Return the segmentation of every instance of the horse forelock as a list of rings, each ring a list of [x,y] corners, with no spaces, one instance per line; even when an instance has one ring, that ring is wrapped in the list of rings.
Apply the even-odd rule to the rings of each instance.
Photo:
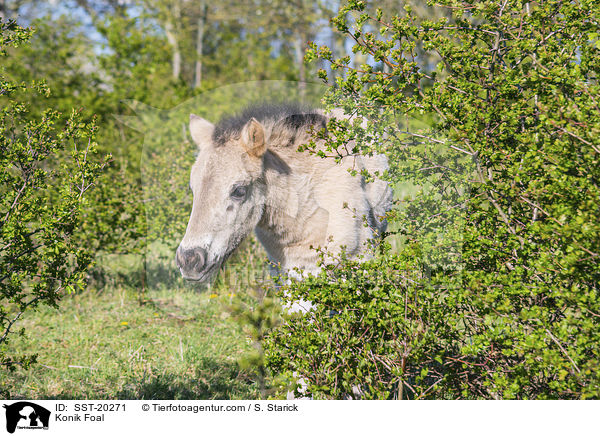
[[[238,114],[224,118],[216,124],[212,137],[213,142],[216,147],[222,146],[232,139],[240,136],[243,128],[250,119],[254,118],[262,124],[267,132],[270,139],[274,141],[273,146],[287,146],[294,145],[297,140],[306,137],[308,132],[311,128],[317,131],[326,126],[327,118],[321,111],[298,103],[263,103],[249,106]]]

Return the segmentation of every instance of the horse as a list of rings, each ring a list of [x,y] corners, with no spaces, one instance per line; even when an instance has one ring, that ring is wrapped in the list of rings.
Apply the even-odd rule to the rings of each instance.
[[[328,119],[348,117],[340,110],[328,112],[294,103],[269,103],[251,105],[239,113],[225,118],[215,124],[194,114],[190,115],[189,130],[199,150],[190,174],[190,186],[193,197],[192,210],[185,234],[176,251],[176,263],[184,280],[208,283],[232,253],[253,230],[267,253],[273,274],[292,274],[297,270],[309,275],[319,273],[317,247],[335,254],[344,250],[349,259],[367,256],[368,241],[384,233],[387,223],[384,216],[392,204],[392,190],[387,182],[378,178],[368,184],[361,175],[353,176],[349,170],[366,170],[371,174],[383,174],[388,165],[385,155],[347,155],[338,160],[320,157],[317,153],[299,152],[297,148],[314,140],[317,149],[324,150],[324,139],[317,139],[316,132],[326,128]],[[307,311],[311,306],[299,303],[289,311]]]

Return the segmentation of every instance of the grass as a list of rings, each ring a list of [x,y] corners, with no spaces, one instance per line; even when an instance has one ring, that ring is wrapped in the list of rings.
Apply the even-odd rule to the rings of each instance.
[[[26,331],[26,337],[13,336],[8,352],[38,354],[37,363],[27,370],[20,369],[0,375],[0,389],[13,399],[251,399],[258,397],[257,386],[248,373],[240,369],[237,362],[251,347],[241,328],[229,318],[228,306],[231,296],[218,290],[201,293],[185,288],[173,290],[161,289],[148,291],[142,300],[134,290],[110,288],[100,292],[91,291],[65,297],[58,310],[46,307],[27,314],[21,325]]]

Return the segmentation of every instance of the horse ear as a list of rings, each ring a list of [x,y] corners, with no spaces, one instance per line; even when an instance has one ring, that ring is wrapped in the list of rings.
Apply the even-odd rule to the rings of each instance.
[[[192,138],[196,144],[200,147],[209,142],[212,136],[214,129],[214,125],[208,121],[194,114],[191,114],[189,127]]]
[[[241,134],[241,139],[242,145],[247,153],[251,156],[257,158],[261,158],[266,151],[265,134],[263,125],[254,118],[251,118],[244,127]]]

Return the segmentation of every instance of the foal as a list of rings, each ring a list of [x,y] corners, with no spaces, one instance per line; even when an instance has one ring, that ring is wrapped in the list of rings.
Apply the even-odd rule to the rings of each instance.
[[[292,104],[272,104],[249,107],[239,115],[224,119],[216,125],[196,115],[190,116],[190,132],[199,149],[197,160],[191,168],[190,185],[193,195],[193,207],[185,235],[176,252],[176,261],[182,275],[186,280],[202,282],[208,281],[253,228],[257,237],[266,250],[271,264],[278,266],[273,273],[288,273],[297,268],[307,273],[318,272],[316,246],[335,253],[343,247],[350,258],[365,252],[367,241],[385,230],[386,223],[382,216],[391,208],[392,190],[382,179],[367,184],[362,177],[350,175],[349,169],[383,172],[387,167],[387,159],[382,155],[345,157],[338,163],[296,149],[313,139],[312,132],[325,128],[328,118],[332,116],[342,117],[340,113],[330,114]],[[321,139],[317,146],[324,146]]]

